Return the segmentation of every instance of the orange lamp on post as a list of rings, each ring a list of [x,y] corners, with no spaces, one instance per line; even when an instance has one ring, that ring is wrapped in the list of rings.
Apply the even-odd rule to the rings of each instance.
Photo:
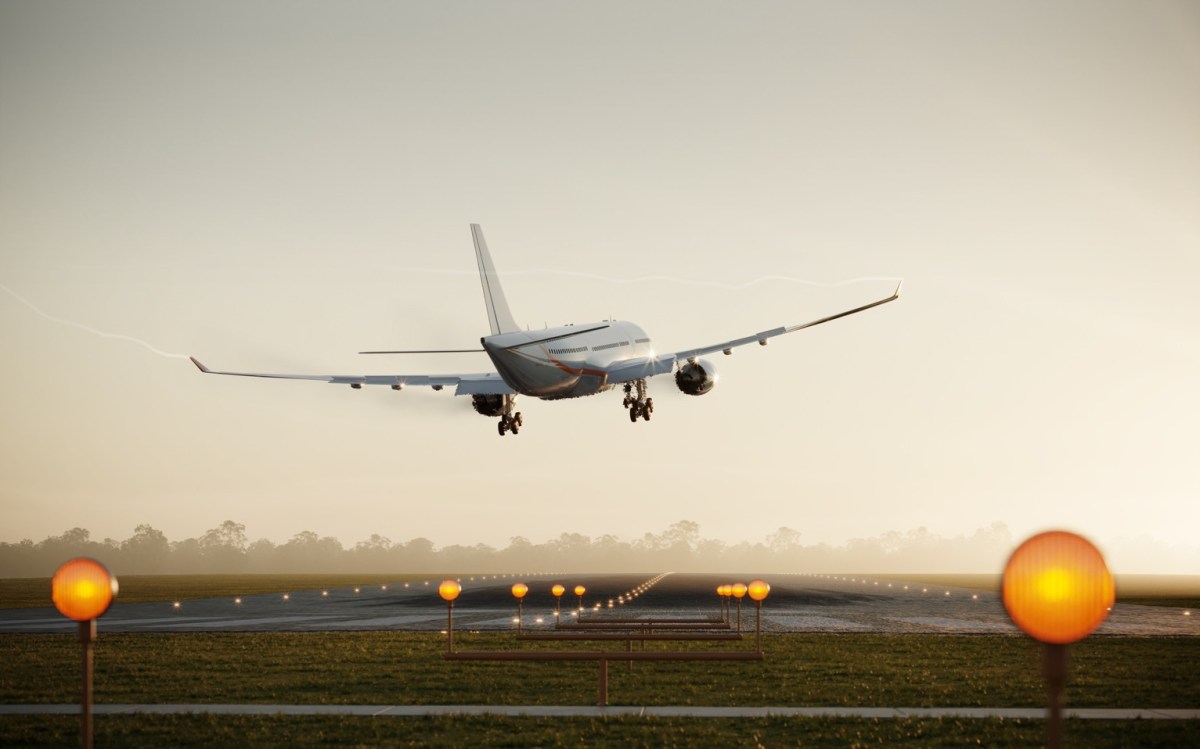
[[[551,591],[556,599],[556,625],[560,623],[561,598],[565,591],[565,587],[559,583],[552,586]]]
[[[452,615],[454,602],[460,594],[462,589],[460,583],[453,579],[446,579],[439,586],[438,591],[440,596],[448,603],[447,652],[452,654],[453,650],[453,622]]]
[[[578,599],[579,605],[578,614],[581,616],[583,608],[583,603],[582,598],[586,591],[586,587],[582,585],[578,585],[574,587],[574,592]]]
[[[52,599],[59,612],[78,623],[82,650],[81,735],[81,743],[84,749],[91,749],[93,741],[92,718],[93,645],[96,638],[96,619],[107,611],[118,591],[118,582],[101,562],[88,558],[75,558],[60,566],[52,579]]]
[[[528,592],[528,587],[525,583],[518,582],[512,586],[512,594],[517,598],[518,604],[517,630],[520,635],[522,631],[522,605],[523,599]]]
[[[769,584],[760,579],[755,579],[746,586],[749,597],[756,602],[756,650],[760,653],[762,652],[761,643],[761,611],[762,601],[768,596],[770,589]]]
[[[1063,696],[1068,670],[1068,645],[1084,638],[1103,622],[1115,600],[1115,587],[1113,577],[1097,548],[1081,536],[1063,531],[1049,531],[1030,537],[1015,550],[1004,569],[1002,595],[1007,612],[1017,626],[1044,645],[1043,673],[1047,686],[1048,705],[1047,722],[1047,746],[1054,748],[1062,748],[1064,738],[1062,716]]]
[[[740,621],[740,617],[742,598],[747,594],[747,585],[739,582],[732,585],[731,592],[733,596],[737,599],[737,631],[741,632]]]

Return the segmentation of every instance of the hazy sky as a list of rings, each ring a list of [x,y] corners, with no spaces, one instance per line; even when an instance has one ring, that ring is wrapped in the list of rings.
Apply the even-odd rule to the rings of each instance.
[[[503,545],[519,534],[540,541],[566,531],[631,538],[689,518],[709,537],[752,541],[788,525],[813,544],[923,527],[948,536],[1004,521],[1018,537],[1053,526],[1077,529],[1111,550],[1117,572],[1143,571],[1125,538],[1177,547],[1195,559],[1200,508],[1200,5],[1195,2],[1000,2],[688,3],[298,2],[0,2],[0,327],[5,381],[0,391],[0,540],[39,539],[77,525],[121,539],[146,522],[178,540],[232,519],[277,542],[309,528],[351,544],[370,535]],[[487,329],[467,224],[482,223],[516,318],[534,326],[616,317],[639,322],[666,352],[805,320],[889,293],[886,280],[829,288],[801,283],[904,276],[906,293],[898,303],[717,359],[721,385],[702,399],[675,394],[670,378],[653,379],[654,421],[630,425],[616,392],[572,402],[521,401],[526,428],[505,439],[462,398],[436,393],[201,376],[187,361],[40,316],[11,292],[53,317],[230,369],[351,374],[488,370],[486,357],[357,357],[359,349],[472,346]]]

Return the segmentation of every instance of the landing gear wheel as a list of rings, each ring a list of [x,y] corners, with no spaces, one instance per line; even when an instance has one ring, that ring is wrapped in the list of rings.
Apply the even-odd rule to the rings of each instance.
[[[647,407],[642,410],[642,417],[644,421],[649,421],[651,417],[651,409]]]
[[[514,422],[517,427],[523,426],[523,421],[521,412],[517,412],[514,417]],[[517,431],[514,429],[514,434]]]
[[[634,402],[629,409],[629,415],[631,423],[636,423],[641,412],[641,408],[640,403]]]
[[[507,429],[507,425],[503,418],[498,423],[498,433],[501,437],[505,436]]]
[[[652,413],[654,409],[653,400],[652,398],[647,398],[645,404],[645,411],[648,413]]]

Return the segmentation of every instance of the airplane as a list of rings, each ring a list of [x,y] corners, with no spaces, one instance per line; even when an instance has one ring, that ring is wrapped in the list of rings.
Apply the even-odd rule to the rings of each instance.
[[[480,338],[481,349],[386,351],[364,351],[359,354],[415,354],[485,352],[495,367],[495,372],[431,375],[297,375],[220,371],[209,369],[193,356],[189,359],[204,374],[319,381],[361,389],[363,385],[386,385],[397,391],[409,386],[429,387],[438,392],[452,385],[456,395],[471,397],[474,410],[487,417],[498,417],[498,435],[518,434],[524,422],[521,412],[515,410],[518,394],[548,401],[589,396],[621,386],[630,422],[649,421],[654,411],[653,398],[648,396],[648,378],[673,372],[677,389],[693,397],[710,393],[717,381],[716,368],[701,356],[720,352],[730,356],[734,348],[755,343],[766,347],[770,338],[806,329],[888,303],[899,298],[900,285],[886,298],[802,324],[778,327],[734,339],[665,354],[657,354],[646,331],[630,321],[607,320],[586,324],[572,324],[532,331],[520,329],[512,316],[479,224],[470,224],[491,333]]]

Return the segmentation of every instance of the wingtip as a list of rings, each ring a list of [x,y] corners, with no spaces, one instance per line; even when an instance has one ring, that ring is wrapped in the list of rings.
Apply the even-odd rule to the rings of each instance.
[[[189,357],[190,361],[203,373],[210,373],[211,371],[206,367],[198,360],[194,357]]]
[[[900,296],[901,288],[903,283],[903,279],[900,279],[898,282],[893,295],[893,298],[897,298]]]

